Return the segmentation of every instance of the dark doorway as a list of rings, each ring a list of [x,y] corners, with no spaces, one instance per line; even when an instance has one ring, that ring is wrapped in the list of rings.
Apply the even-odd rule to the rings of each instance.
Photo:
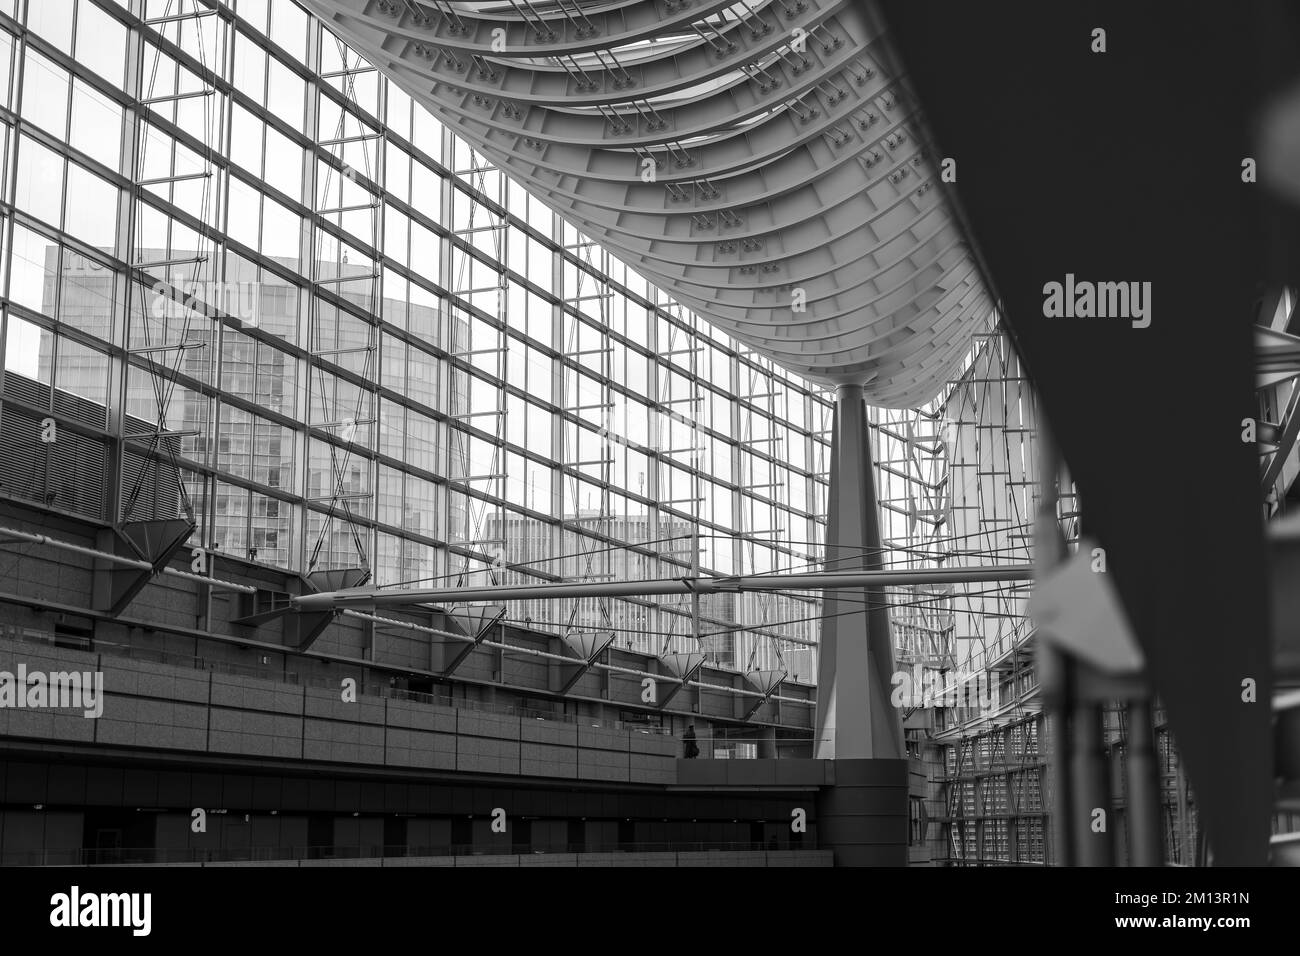
[[[408,822],[405,817],[389,816],[384,818],[383,849],[383,856],[406,856]]]

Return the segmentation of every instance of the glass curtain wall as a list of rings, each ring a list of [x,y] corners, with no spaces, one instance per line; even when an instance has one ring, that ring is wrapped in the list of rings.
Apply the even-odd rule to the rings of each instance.
[[[727,574],[815,569],[825,532],[830,397],[711,329],[530,198],[289,0],[198,3],[188,0],[0,0],[0,131],[5,367],[0,426],[7,447],[1,493],[102,522],[191,514],[198,526],[191,545],[303,573],[363,566],[384,586],[672,577],[699,570]],[[817,596],[794,594],[708,597],[695,624],[688,599],[515,602],[510,616],[538,627],[614,630],[619,644],[655,652],[701,649],[723,666],[778,668],[810,683],[816,674]],[[57,423],[59,442],[37,441],[46,420]]]

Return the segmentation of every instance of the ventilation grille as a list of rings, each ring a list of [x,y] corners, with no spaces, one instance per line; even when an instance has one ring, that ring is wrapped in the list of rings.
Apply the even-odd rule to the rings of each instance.
[[[107,435],[88,435],[74,430],[69,423],[103,429],[109,414],[106,406],[10,371],[5,373],[0,398],[8,399],[0,410],[0,494],[95,520],[174,518],[180,514],[178,473],[166,452],[180,450],[177,436],[160,440],[157,455],[146,455],[147,446],[126,449],[123,462],[122,505],[142,473],[142,488],[129,515],[111,507],[108,501],[113,444]],[[127,415],[124,427],[128,435],[149,434],[156,428],[153,424]],[[43,419],[53,418],[57,431],[56,442],[42,442]]]
[[[104,439],[79,434],[65,428],[58,431],[56,442],[42,442],[42,418],[7,402],[0,420],[0,492],[47,507],[75,513],[94,520],[105,520],[105,480],[108,449]]]

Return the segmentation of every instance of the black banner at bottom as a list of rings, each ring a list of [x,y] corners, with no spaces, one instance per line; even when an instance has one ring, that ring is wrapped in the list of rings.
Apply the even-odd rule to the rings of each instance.
[[[22,937],[48,934],[129,946],[147,941],[198,943],[287,941],[333,945],[349,937],[368,940],[422,938],[429,932],[489,936],[497,944],[517,933],[535,942],[541,929],[562,933],[569,920],[644,933],[717,930],[728,935],[747,923],[752,930],[769,921],[796,932],[816,924],[819,934],[842,927],[857,937],[876,926],[884,939],[909,939],[915,934],[995,936],[1011,926],[1020,939],[1050,940],[1138,937],[1175,940],[1192,932],[1225,943],[1240,933],[1278,933],[1294,922],[1295,881],[1279,869],[1182,868],[1092,870],[1036,867],[896,870],[806,869],[766,872],[718,867],[712,871],[634,867],[551,868],[526,866],[370,867],[302,866],[7,868],[0,871],[5,923]]]

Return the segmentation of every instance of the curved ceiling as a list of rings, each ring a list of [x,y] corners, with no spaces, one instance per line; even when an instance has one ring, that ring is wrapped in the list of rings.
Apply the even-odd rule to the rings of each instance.
[[[992,302],[938,182],[915,104],[877,16],[859,0],[581,0],[419,3],[414,0],[305,0],[330,28],[526,190],[668,294],[724,331],[793,372],[826,384],[863,384],[870,403],[894,408],[924,404],[940,390],[970,348],[970,334],[990,316]]]

